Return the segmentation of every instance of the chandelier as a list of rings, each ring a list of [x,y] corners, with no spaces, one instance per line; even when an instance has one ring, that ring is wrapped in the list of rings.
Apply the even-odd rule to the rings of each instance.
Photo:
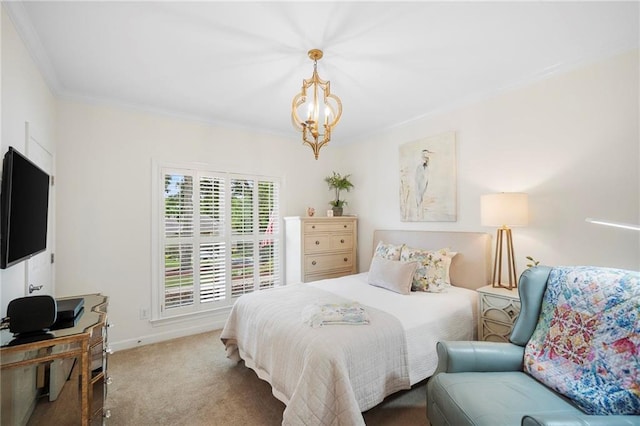
[[[310,146],[314,152],[315,159],[317,160],[321,148],[330,141],[332,131],[339,121],[342,113],[342,102],[337,96],[330,93],[330,82],[321,79],[317,72],[317,61],[323,57],[323,52],[318,49],[313,49],[308,52],[308,57],[314,61],[314,70],[311,78],[303,80],[301,92],[294,97],[292,103],[292,122],[295,128],[302,131],[303,144]]]

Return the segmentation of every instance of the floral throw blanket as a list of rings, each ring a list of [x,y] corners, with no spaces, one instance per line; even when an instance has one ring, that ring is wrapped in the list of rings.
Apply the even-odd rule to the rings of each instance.
[[[588,414],[599,415],[617,414],[622,415],[640,414],[640,273],[616,269],[592,267],[561,267],[552,269],[544,297],[539,322],[525,350],[525,370],[536,379],[572,400]]]

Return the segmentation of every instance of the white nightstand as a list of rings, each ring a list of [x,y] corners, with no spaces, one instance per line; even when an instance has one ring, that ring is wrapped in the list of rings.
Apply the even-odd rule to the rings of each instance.
[[[478,289],[478,302],[479,300],[478,340],[501,342],[508,342],[514,323],[520,312],[520,301],[517,287],[511,290],[500,288],[495,288],[490,285]]]

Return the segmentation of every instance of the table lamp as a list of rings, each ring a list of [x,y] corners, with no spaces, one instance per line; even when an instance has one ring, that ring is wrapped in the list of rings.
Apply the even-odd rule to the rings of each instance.
[[[510,289],[517,287],[517,283],[514,252],[513,246],[512,235],[510,227],[515,226],[525,226],[528,222],[528,196],[524,193],[506,193],[489,194],[481,196],[481,224],[485,226],[500,227],[497,229],[496,248],[492,276],[492,286]],[[502,278],[503,242],[506,238],[507,263],[508,267],[508,284],[502,282]]]

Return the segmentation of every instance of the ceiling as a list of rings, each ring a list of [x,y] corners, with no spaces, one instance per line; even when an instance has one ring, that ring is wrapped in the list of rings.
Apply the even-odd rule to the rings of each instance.
[[[324,49],[324,58],[317,63],[320,77],[331,81],[331,91],[343,100],[343,118],[333,134],[332,144],[361,140],[379,131],[442,110],[470,102],[639,46],[639,2],[295,2],[170,2],[166,1],[118,2],[86,2],[30,1],[2,3],[53,91],[59,96],[161,112],[227,126],[257,129],[286,137],[298,138],[290,119],[291,100],[314,69],[306,51],[312,48]]]

